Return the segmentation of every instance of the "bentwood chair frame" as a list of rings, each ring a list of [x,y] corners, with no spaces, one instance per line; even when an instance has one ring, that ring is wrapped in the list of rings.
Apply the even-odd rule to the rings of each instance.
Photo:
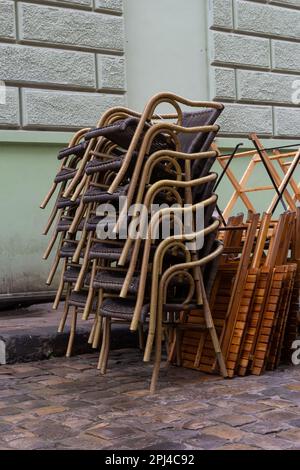
[[[84,128],[76,132],[70,141],[68,146],[65,150],[71,149],[72,148],[76,146],[84,136],[90,129],[91,128]],[[59,183],[53,182],[53,183],[49,191],[40,205],[40,208],[43,209],[46,207],[55,191]],[[68,153],[63,159],[59,168],[58,173],[62,170],[67,167],[67,164],[69,160],[72,156],[73,154],[66,152]],[[63,193],[65,185],[63,185],[62,189],[61,194]]]
[[[176,130],[178,131],[190,133],[201,132],[217,132],[220,126],[202,126],[191,128],[183,128],[183,127],[171,124],[159,124],[161,123],[155,125],[147,131],[144,137],[143,142],[140,149],[138,158],[144,158],[156,135],[160,134],[163,131],[170,134],[171,137],[176,135],[172,132]],[[75,291],[79,291],[87,264],[87,255],[84,260],[83,265],[82,272],[78,279],[78,282],[75,287]],[[125,208],[130,206],[129,194],[129,190],[128,188],[127,199],[127,205],[124,206]],[[178,166],[177,160],[173,159],[172,163],[176,170]],[[125,256],[127,259],[129,248],[124,251],[123,258],[123,263]],[[89,244],[92,237],[92,233],[90,233],[86,243]],[[142,185],[141,194],[146,189]],[[171,183],[166,183],[168,186],[172,184],[173,180],[169,180]],[[214,153],[208,155],[214,156],[216,154]],[[119,221],[121,220],[121,216],[119,214]],[[146,175],[142,182],[144,183]],[[160,153],[157,158],[161,157]],[[163,180],[164,184],[167,180]],[[136,163],[135,168],[136,170],[137,165]],[[130,189],[131,184],[130,182],[129,187]],[[125,158],[127,158],[127,152]],[[73,261],[76,261],[75,257]],[[121,168],[123,168],[123,164]],[[127,212],[126,217],[127,219]]]
[[[128,288],[138,260],[140,249],[142,241],[140,237],[134,240],[134,247],[131,256],[126,278],[120,295],[122,297],[126,297]],[[175,188],[191,188],[217,180],[217,173],[211,173],[211,174],[194,180],[182,181],[173,181],[172,186]],[[145,196],[144,204],[148,210],[153,202],[156,195],[160,192],[162,188],[171,183],[166,180],[154,183],[148,190]],[[124,265],[124,262],[128,255],[131,244],[128,240],[132,241],[129,235],[126,242],[120,259],[118,265]],[[187,154],[181,154],[181,158],[185,160],[194,160],[193,155]],[[143,218],[142,220],[141,232],[144,228],[143,223],[147,222]],[[204,155],[210,154],[210,156],[214,156],[213,152],[205,152]],[[198,157],[200,154],[202,158],[207,158],[199,153]],[[147,173],[143,173],[144,180]]]
[[[215,330],[204,288],[200,267],[208,263],[222,252],[222,247],[209,255],[197,261],[192,261],[190,253],[183,242],[187,241],[190,243],[200,237],[216,231],[219,225],[219,221],[215,220],[211,225],[196,233],[171,236],[161,242],[156,249],[152,270],[152,282],[150,298],[150,306],[149,329],[146,348],[144,356],[144,361],[149,361],[154,337],[156,336],[156,357],[151,386],[152,393],[155,389],[160,363],[161,347],[158,346],[162,339],[161,328],[159,313],[166,298],[166,294],[167,286],[173,277],[179,275],[187,277],[190,284],[188,294],[184,302],[182,300],[182,310],[186,310],[195,292],[197,293],[197,305],[204,305],[206,327],[210,332],[222,375],[226,377],[227,373],[219,343]],[[104,318],[104,328],[102,344],[98,366],[103,374],[105,373],[108,356],[111,318]],[[165,255],[171,248],[176,248],[184,252],[186,261],[172,266],[166,270],[167,277],[162,276],[162,267]],[[157,225],[163,217],[168,216],[169,209],[162,209],[160,213],[152,227],[155,231]],[[205,205],[213,201],[204,201],[193,206],[193,210]],[[175,208],[176,212],[188,210],[186,208]],[[193,269],[193,276],[187,274],[187,270]],[[162,291],[164,302],[161,298]],[[215,202],[216,198],[210,198]]]
[[[137,299],[130,327],[131,332],[137,329],[140,319],[141,312],[144,300],[145,289],[146,285],[148,268],[150,256],[150,251],[152,242],[152,238],[157,229],[157,225],[163,216],[165,217],[171,214],[181,214],[189,212],[193,214],[196,210],[203,209],[208,206],[217,202],[217,195],[213,195],[207,199],[189,207],[183,207],[165,208],[155,213],[150,222],[144,247],[140,275],[139,287],[137,295]],[[149,323],[149,328],[144,358],[145,361],[149,361],[151,354],[155,330],[155,313],[153,313]],[[212,179],[210,175],[209,177],[204,177],[200,179],[202,184]],[[186,187],[194,182],[190,181],[191,182],[182,182]]]
[[[213,197],[194,206],[184,208],[180,207],[159,211],[155,214],[151,220],[149,230],[146,237],[144,250],[147,252],[147,261],[145,254],[144,256],[141,271],[138,294],[138,305],[135,311],[135,319],[134,321],[136,326],[134,329],[138,328],[140,313],[140,305],[143,301],[144,297],[145,288],[151,244],[149,237],[151,233],[151,227],[155,227],[160,215],[176,213],[181,211],[186,212],[189,210],[194,211],[201,206],[201,207],[205,207],[211,203],[217,201],[217,197],[213,195]],[[205,177],[199,178],[195,180],[187,181],[162,180],[154,183],[148,191],[150,203],[154,199],[157,194],[164,189],[176,191],[176,188],[185,188],[197,186],[216,180],[217,176],[216,174],[212,174]],[[74,289],[76,291],[80,291],[87,269],[89,261],[89,250],[93,241],[97,242],[99,240],[91,236],[87,242],[85,258],[83,261],[81,270]],[[137,262],[136,251],[135,254],[132,253],[127,272],[133,275],[135,271]],[[125,277],[126,285],[127,292],[130,282],[127,275]],[[182,205],[182,201],[179,194],[175,192],[175,196],[178,196],[177,202]],[[89,305],[87,305],[84,318],[87,318],[89,309]],[[77,284],[78,289],[75,288]]]
[[[171,93],[159,93],[151,98],[147,104],[142,114],[134,136],[129,147],[120,170],[108,190],[108,192],[112,194],[122,182],[129,167],[133,153],[141,136],[145,123],[151,119],[157,106],[163,103],[169,103],[175,108],[178,114],[178,125],[162,123],[158,125],[159,129],[155,126],[148,131],[150,139],[157,132],[180,132],[186,129],[181,127],[182,119],[182,112],[178,103],[188,106],[202,108],[206,107],[220,109],[224,108],[223,104],[215,102],[198,102],[192,101]],[[128,206],[131,205],[140,175],[145,155],[150,144],[144,139],[139,152],[134,170],[131,179],[127,195]],[[219,128],[218,126],[203,126],[202,132],[217,132]],[[124,212],[120,212],[120,217],[121,221],[124,216]],[[200,132],[196,129],[189,132]],[[118,223],[115,229],[118,230]]]
[[[158,283],[158,294],[156,303],[154,297],[150,309],[150,317],[156,309],[156,327],[155,350],[155,359],[150,388],[151,393],[155,393],[161,362],[162,334],[163,328],[163,307],[166,302],[168,286],[173,277],[184,273],[188,270],[192,270],[195,284],[196,301],[196,305],[203,306],[205,324],[203,328],[209,331],[220,370],[223,377],[227,377],[227,370],[214,324],[208,300],[205,291],[201,267],[210,262],[215,258],[221,255],[223,248],[221,243],[213,252],[201,259],[191,261],[188,257],[185,263],[181,263],[170,267],[161,276]],[[155,258],[153,277],[157,276],[159,278],[161,258],[166,248],[174,243],[174,239],[170,238],[161,244]],[[215,221],[212,225],[197,233],[188,235],[180,240],[195,241],[199,235],[202,236],[211,230],[213,231],[219,225],[219,221]],[[184,311],[186,306],[187,310],[195,308],[194,304],[191,308],[188,305],[191,301],[192,288],[182,306]],[[199,330],[199,324],[194,325],[190,323],[188,326],[191,329],[195,328]],[[176,326],[180,328],[180,323]]]
[[[177,122],[182,122],[182,112],[177,102],[171,100],[175,98],[186,104],[190,104],[192,106],[207,106],[211,108],[223,109],[223,105],[216,103],[199,103],[186,100],[180,98],[175,95],[162,93],[153,97],[147,105],[143,116],[147,115],[146,111],[152,108],[154,110],[157,105],[163,102],[167,102],[173,105],[177,112],[177,115],[169,115],[161,116],[169,119],[173,119],[177,117]],[[144,151],[148,151],[151,144],[155,136],[163,130],[170,133],[174,136],[171,132],[180,130],[186,132],[193,132],[197,131],[208,132],[216,132],[220,128],[217,126],[203,126],[200,128],[189,128],[189,130],[171,127],[169,126],[175,126],[168,124],[167,128],[165,123],[160,123],[150,128],[147,134],[149,138],[148,142],[145,135],[145,137],[139,152],[138,161],[135,167],[134,174],[136,174],[137,167],[139,166],[144,157]],[[119,178],[120,172],[124,172],[124,167],[128,167],[129,163],[129,157],[132,153],[131,150],[133,147],[133,142],[138,142],[144,127],[141,125],[142,117],[141,117],[135,133],[125,157],[121,169],[116,177]],[[75,230],[80,218],[80,209],[76,215],[69,233],[74,233]],[[78,187],[71,199],[76,199],[81,189]],[[150,115],[148,115],[147,119],[144,120],[144,124],[149,121]],[[129,186],[129,193],[132,188],[132,179]],[[128,199],[129,194],[128,192],[127,197],[128,205],[130,202],[130,198]],[[152,113],[152,118],[156,118],[158,116]],[[139,129],[140,126],[140,134],[137,136]],[[76,261],[76,256],[73,260]],[[132,113],[135,115],[138,113]],[[82,203],[80,207],[82,208]]]
[[[162,150],[163,151],[156,152],[149,157],[146,162],[141,177],[137,195],[135,199],[135,204],[137,205],[142,203],[145,190],[148,187],[152,173],[154,169],[155,165],[163,161],[169,161],[177,170],[177,180],[182,179],[182,169],[177,160],[188,161],[193,161],[210,158],[214,158],[218,155],[216,151],[211,151],[192,153],[186,153],[178,151]],[[122,266],[127,258],[129,250],[134,240],[128,237],[118,264]],[[186,128],[183,132],[191,133],[197,128]],[[198,127],[198,132],[203,132],[203,127]],[[144,203],[149,208],[146,195]],[[135,224],[135,216],[133,216],[132,224]]]

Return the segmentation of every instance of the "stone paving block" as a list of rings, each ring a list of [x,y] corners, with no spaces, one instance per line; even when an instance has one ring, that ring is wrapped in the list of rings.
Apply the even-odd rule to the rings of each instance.
[[[192,430],[197,430],[202,429],[206,427],[212,426],[214,424],[213,421],[212,421],[208,419],[206,420],[202,418],[197,419],[193,420],[192,420],[185,423],[182,427],[183,429]]]
[[[91,426],[92,422],[92,420],[88,419],[84,419],[70,416],[70,417],[65,419],[64,422],[65,426],[66,426],[72,429],[81,430],[89,426]]]
[[[218,448],[215,450],[226,450],[230,451],[235,450],[241,451],[258,450],[258,447],[253,446],[245,444],[238,443],[236,444],[228,444]]]
[[[59,406],[45,406],[47,407],[36,408],[31,411],[39,416],[46,416],[57,413],[61,413],[67,410],[67,408]]]
[[[145,447],[143,447],[142,450],[150,451],[153,450],[158,450],[156,451],[163,450],[163,451],[170,450],[186,450],[192,448],[186,444],[183,444],[179,442],[169,441],[164,441]]]
[[[179,404],[173,404],[171,408],[175,410],[182,411],[191,412],[193,413],[195,409],[195,404],[192,402],[187,401]],[[199,410],[204,410],[211,409],[211,407],[209,403],[197,403],[196,408]]]
[[[0,390],[0,399],[7,398],[9,399],[10,397],[15,396],[22,395],[23,392],[17,389],[7,388]]]
[[[277,396],[282,399],[290,399],[292,395],[293,397],[293,401],[296,402],[298,401],[299,404],[300,400],[300,391],[290,391],[283,386],[277,388]],[[276,397],[276,395],[274,392],[273,396],[271,392],[269,395],[266,391],[265,396],[272,396]]]
[[[269,421],[273,423],[287,423],[287,425],[290,421],[290,420],[294,419],[298,416],[300,420],[300,409],[298,409],[292,410],[290,409],[286,411],[284,410],[277,410],[265,412],[260,414],[259,418],[263,420]]]
[[[73,435],[76,435],[78,431],[75,429],[71,429],[63,424],[58,425],[56,422],[50,419],[46,419],[42,421],[40,420],[31,426],[30,431],[33,432],[36,437],[45,441],[49,440],[52,441],[58,441],[69,437]]]
[[[29,438],[33,438],[35,437],[33,433],[24,429],[16,428],[15,430],[7,432],[3,435],[2,434],[1,439],[7,443],[9,443],[17,439]]]
[[[72,437],[61,440],[55,447],[56,449],[60,449],[89,450],[101,450],[107,448],[108,441],[106,440],[87,435],[80,434],[76,437]]]
[[[1,420],[0,423],[0,433],[5,433],[13,429],[13,428],[12,424],[6,422]]]
[[[293,428],[294,427],[300,428],[300,417],[295,419],[295,415],[294,418],[289,421],[289,425]]]
[[[42,372],[37,367],[24,364],[20,365],[14,365],[10,366],[10,368],[13,372],[17,373],[24,374],[28,373],[28,376],[32,377],[33,376],[37,373],[38,373]]]
[[[69,361],[69,363],[68,365],[70,369],[74,369],[82,372],[87,370],[92,369],[94,370],[92,366],[88,364],[84,364],[78,363],[79,364],[74,363],[74,364]]]
[[[215,436],[226,440],[235,441],[241,440],[242,438],[246,436],[247,433],[243,431],[227,425],[225,424],[219,424],[214,426],[208,427],[203,430],[203,434],[209,435],[211,436]]]
[[[156,435],[161,441],[165,441],[169,440],[172,435],[172,439],[174,442],[183,443],[188,443],[192,440],[197,438],[200,436],[200,432],[193,430],[179,429],[172,427],[170,427],[165,429],[157,431]]]
[[[3,445],[0,441],[0,450],[12,450],[12,448],[7,446],[4,444]]]
[[[282,439],[276,435],[261,435],[248,433],[247,437],[243,441],[244,444],[256,446],[264,450],[289,450],[294,444],[286,439]]]
[[[215,436],[203,434],[202,434],[197,437],[197,438],[189,440],[188,443],[193,449],[214,450],[224,445],[229,442],[225,439]]]
[[[47,378],[49,379],[39,381],[40,384],[48,386],[53,386],[61,384],[70,383],[72,383],[72,381],[67,379],[65,379],[61,377],[54,377],[50,378]]]
[[[290,384],[292,385],[287,385],[287,387],[289,390],[296,391],[300,391],[300,385],[298,384]]]
[[[0,416],[4,418],[3,419],[7,416],[13,415],[17,414],[20,410],[18,407],[14,406],[8,406],[8,407],[0,409]]]
[[[286,423],[282,423],[265,420],[263,421],[258,421],[254,423],[244,426],[243,429],[247,432],[265,435],[279,433],[284,430],[288,429],[290,427]]]
[[[8,413],[6,416],[2,416],[3,420],[11,424],[20,424],[21,422],[21,425],[29,419],[33,418],[33,414],[30,412],[26,412],[20,411],[19,413],[11,414]]]
[[[36,450],[41,449],[39,450],[45,449],[45,450],[50,448],[51,446],[51,442],[48,442],[48,443],[44,440],[38,439],[34,437],[32,438],[22,438],[10,441],[9,444],[10,448],[17,450]]]
[[[237,404],[233,406],[233,412],[235,413],[248,414],[252,414],[259,413],[263,411],[268,411],[273,409],[272,404],[269,405],[268,402],[266,403],[253,403],[241,404]]]
[[[9,405],[15,405],[23,409],[23,403],[24,403],[32,398],[31,397],[30,395],[25,395],[19,394],[21,395],[14,395],[10,397],[6,397],[5,400],[0,400],[0,408],[4,408],[8,406]]]
[[[255,393],[252,393],[244,392],[242,393],[238,393],[235,397],[236,400],[239,400],[243,402],[245,401],[249,401],[251,403],[252,401],[256,401],[263,398],[263,395]]]
[[[108,440],[112,440],[119,439],[123,437],[132,436],[134,433],[130,427],[127,427],[125,422],[125,426],[121,427],[107,426],[107,424],[103,423],[103,425],[101,424],[85,431],[85,433],[94,436],[102,438],[100,439]]]
[[[219,417],[218,420],[222,423],[224,423],[234,427],[237,427],[252,423],[258,420],[254,416],[246,415],[234,414],[230,414],[228,415],[224,415]]]
[[[292,428],[279,433],[278,436],[281,438],[296,442],[297,443],[299,444],[299,449],[300,447],[300,429],[296,427],[294,428]]]
[[[273,399],[263,400],[259,401],[259,404],[262,404],[266,406],[266,408],[276,408],[283,409],[297,406],[296,404],[291,401],[278,398],[271,398]]]
[[[70,46],[78,48],[86,48],[98,50],[109,50],[122,51],[124,39],[124,27],[123,18],[115,16],[74,10],[34,5],[18,2],[19,20],[19,27],[22,40],[47,44]]]

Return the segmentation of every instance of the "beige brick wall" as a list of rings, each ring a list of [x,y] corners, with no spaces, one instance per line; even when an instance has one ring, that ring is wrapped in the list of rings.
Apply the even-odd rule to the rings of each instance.
[[[222,131],[224,135],[230,134],[243,135],[255,130],[262,135],[281,138],[299,138],[300,133],[300,0],[209,0],[209,60],[211,65],[210,76],[210,97],[229,103],[221,119]]]

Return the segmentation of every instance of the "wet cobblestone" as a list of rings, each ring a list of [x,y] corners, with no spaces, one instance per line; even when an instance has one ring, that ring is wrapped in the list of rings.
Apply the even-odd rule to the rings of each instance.
[[[268,372],[260,377],[252,376],[227,380],[183,368],[171,367],[162,370],[157,393],[151,396],[148,391],[151,374],[151,366],[142,362],[140,353],[134,349],[112,351],[107,376],[101,376],[96,369],[97,355],[90,354],[71,358],[59,358],[27,364],[0,366],[0,449],[147,449],[151,450],[192,449],[252,450],[259,449],[300,449],[300,367],[281,367],[273,372]]]

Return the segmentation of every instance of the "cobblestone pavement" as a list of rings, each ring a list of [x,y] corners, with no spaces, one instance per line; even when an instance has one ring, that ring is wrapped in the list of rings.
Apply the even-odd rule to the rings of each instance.
[[[12,331],[16,332],[18,330],[22,331],[26,330],[31,331],[37,328],[49,329],[52,328],[56,331],[62,315],[63,308],[60,306],[57,310],[53,310],[51,302],[44,304],[36,304],[28,307],[2,311],[0,317],[0,329],[1,335]],[[78,324],[81,327],[87,325],[87,329],[90,329],[93,320],[83,321],[79,315]]]
[[[107,374],[104,378],[95,368],[97,355],[88,355],[0,367],[0,449],[163,449],[300,449],[300,367],[285,367],[258,377],[253,376],[225,380],[186,369],[173,367],[162,370],[158,391],[154,396],[147,393],[152,366],[142,363],[140,353],[135,350],[112,351]]]

